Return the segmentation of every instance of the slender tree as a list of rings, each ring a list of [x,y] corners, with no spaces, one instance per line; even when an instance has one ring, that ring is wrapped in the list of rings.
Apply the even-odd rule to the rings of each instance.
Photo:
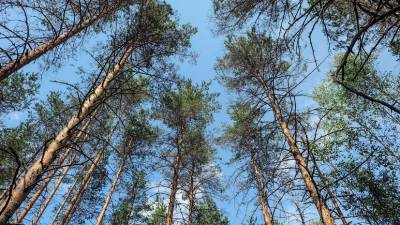
[[[286,97],[290,98],[293,94],[291,90],[294,85],[291,83],[291,75],[289,72],[290,65],[284,61],[284,54],[282,46],[277,42],[272,41],[271,39],[255,32],[250,32],[247,37],[231,38],[227,41],[226,46],[228,50],[225,56],[219,62],[219,67],[223,79],[227,81],[227,86],[242,93],[248,93],[250,98],[257,100],[266,98],[268,102],[262,102],[262,104],[269,107],[273,114],[275,121],[288,144],[290,152],[296,163],[298,171],[301,173],[306,189],[310,195],[319,213],[320,217],[324,224],[329,225],[336,223],[327,204],[325,198],[318,187],[306,160],[299,148],[299,144],[295,136],[295,131],[291,130],[290,124],[288,122],[291,116],[291,111],[287,111],[286,106],[291,103],[286,101]],[[288,106],[295,108],[292,104]]]
[[[176,196],[182,174],[182,169],[183,163],[186,159],[190,151],[190,134],[194,133],[199,134],[194,131],[205,129],[212,120],[212,114],[215,109],[215,94],[210,94],[208,91],[209,85],[205,83],[199,85],[195,85],[190,81],[182,81],[177,84],[176,90],[168,90],[163,93],[160,100],[160,105],[155,109],[157,115],[169,130],[169,134],[166,140],[170,140],[168,144],[170,146],[167,150],[173,160],[171,167],[172,172],[171,173],[170,192],[166,222],[167,225],[173,225],[173,220],[174,210],[176,206]]]

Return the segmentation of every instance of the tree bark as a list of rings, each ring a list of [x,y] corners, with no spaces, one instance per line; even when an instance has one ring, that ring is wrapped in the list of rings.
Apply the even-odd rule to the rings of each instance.
[[[32,222],[32,224],[37,224],[39,220],[44,212],[57,191],[63,180],[67,174],[70,168],[68,165],[67,167],[65,167],[62,173],[58,179],[57,179],[51,192],[49,195],[42,204],[40,208],[38,213],[35,216]],[[76,154],[74,154],[71,160],[72,164],[76,157]]]
[[[20,213],[17,217],[14,223],[16,224],[20,224],[25,217],[36,202],[42,194],[44,190],[45,190],[52,179],[55,175],[57,171],[58,170],[54,169],[48,175],[48,176],[45,181],[42,185],[32,196],[26,204]],[[62,165],[62,164],[65,160],[69,154],[70,150],[70,148],[68,148],[68,149],[58,161],[57,165]]]
[[[16,224],[20,224],[25,217],[46,188],[51,181],[52,179],[55,175],[57,171],[57,169],[53,169],[48,175],[48,177],[43,184],[35,193],[29,200],[21,212],[17,217],[17,218],[14,223]],[[50,196],[50,200],[55,191],[57,190],[59,185],[60,185],[63,178],[69,170],[69,166],[66,166],[63,171],[62,174],[58,180],[57,180],[55,185]],[[71,151],[72,147],[70,146],[59,159],[57,163],[57,165],[62,165],[68,156]],[[77,135],[75,139],[80,140],[81,138],[85,133],[90,123],[91,119],[89,119],[82,128],[82,129]],[[43,212],[47,205],[43,208],[41,207],[38,213],[40,219],[40,216]],[[72,164],[76,156],[76,154],[74,154],[70,161]],[[46,203],[48,198],[47,198],[44,203]]]
[[[178,187],[180,169],[181,159],[181,147],[183,140],[182,136],[183,132],[182,133],[183,129],[180,129],[178,136],[177,147],[177,152],[175,157],[175,161],[173,167],[173,175],[172,179],[170,195],[167,213],[166,224],[167,225],[173,225],[173,217],[174,209],[176,201],[176,195]]]
[[[194,182],[195,162],[191,162],[192,166],[191,169],[190,180],[189,195],[189,204],[188,221],[188,225],[193,225],[193,215],[195,203],[195,197]]]
[[[268,208],[267,199],[267,191],[265,185],[264,179],[262,177],[259,166],[254,156],[253,155],[251,165],[255,176],[258,194],[258,197],[260,205],[264,220],[265,225],[273,225],[273,218]]]
[[[320,216],[322,222],[326,225],[334,225],[335,221],[331,214],[331,210],[327,206],[325,198],[321,195],[315,182],[309,170],[306,159],[302,155],[297,145],[297,143],[292,133],[289,128],[288,123],[283,117],[281,109],[279,104],[277,101],[272,87],[268,85],[262,80],[261,80],[267,95],[275,117],[289,145],[289,149],[293,156],[302,176],[305,183],[307,189],[311,196]]]
[[[98,165],[107,148],[107,144],[111,141],[112,137],[113,134],[118,125],[118,121],[110,132],[109,137],[108,135],[107,141],[102,148],[96,155],[96,157],[93,162],[88,171],[84,177],[81,183],[74,196],[71,200],[65,212],[64,213],[63,217],[59,223],[59,225],[63,225],[67,224],[72,217],[72,216],[74,212],[75,208],[77,208],[79,204],[77,204],[78,201],[86,190],[89,184],[89,182],[93,174],[93,173]]]
[[[95,89],[82,104],[77,114],[72,117],[68,123],[44,149],[42,157],[33,163],[33,164],[23,177],[18,181],[15,187],[11,192],[11,196],[7,199],[0,202],[0,224],[5,224],[15,212],[21,204],[24,201],[31,190],[37,183],[45,170],[49,167],[56,157],[56,154],[69,139],[73,129],[91,113],[91,109],[95,103],[103,94],[112,80],[120,73],[133,50],[133,46],[129,46],[125,51],[119,62],[108,71],[104,79]]]
[[[119,1],[116,3],[114,3],[100,12],[85,20],[84,20],[77,25],[54,38],[42,44],[31,50],[26,52],[19,58],[13,61],[10,61],[2,66],[0,70],[0,82],[15,72],[36,59],[65,42],[69,39],[87,28],[93,24],[100,19],[105,17],[109,15],[117,10],[123,5],[124,1]]]
[[[349,225],[343,213],[337,200],[336,196],[332,191],[329,186],[326,186],[326,178],[320,169],[317,161],[314,154],[311,149],[310,149],[308,140],[305,134],[305,131],[298,129],[301,138],[303,143],[308,151],[314,164],[316,170],[320,178],[322,183],[327,191],[328,195],[332,202],[337,214],[344,225]]]
[[[108,206],[111,200],[112,196],[114,192],[120,177],[124,167],[126,159],[124,155],[123,158],[121,160],[118,170],[116,174],[113,182],[108,195],[103,205],[102,209],[97,218],[96,225],[101,225],[106,212]]]
[[[77,185],[78,181],[86,167],[87,166],[83,166],[74,180],[72,184],[68,190],[68,191],[64,196],[63,202],[60,204],[57,210],[53,216],[52,220],[50,224],[50,225],[54,225],[60,213],[64,207],[68,199],[71,195],[73,190],[74,190],[76,185]],[[32,225],[34,225],[33,223]]]

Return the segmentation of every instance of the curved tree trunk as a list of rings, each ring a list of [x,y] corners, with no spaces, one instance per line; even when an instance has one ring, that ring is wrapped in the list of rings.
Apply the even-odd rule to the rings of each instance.
[[[44,149],[42,157],[33,163],[26,173],[17,183],[10,196],[0,202],[0,224],[6,223],[26,198],[31,190],[37,183],[45,170],[52,164],[55,159],[57,153],[70,138],[73,129],[91,113],[91,109],[95,103],[103,94],[112,80],[120,73],[133,50],[133,46],[129,46],[125,51],[119,62],[108,71],[104,79],[94,90],[82,104],[77,114],[72,117],[68,123]]]
[[[111,14],[117,10],[123,5],[124,1],[119,1],[112,4],[108,7],[98,13],[87,19],[82,21],[77,25],[54,38],[48,41],[25,53],[19,58],[14,61],[10,61],[2,66],[0,69],[0,81],[4,80],[13,73],[20,69],[31,62],[36,59],[65,42],[72,37],[89,27],[97,21]]]

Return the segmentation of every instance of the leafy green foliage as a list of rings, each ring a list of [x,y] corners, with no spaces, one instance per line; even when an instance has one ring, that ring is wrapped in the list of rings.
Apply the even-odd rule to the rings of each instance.
[[[159,194],[157,194],[156,197],[153,210],[149,217],[147,225],[165,225],[166,217],[167,207],[164,203],[162,198],[161,198]]]
[[[320,125],[324,134],[322,139],[314,149],[318,159],[330,164],[332,168],[328,177],[331,182],[337,180],[336,189],[341,192],[347,209],[353,215],[362,218],[370,224],[394,224],[399,220],[395,209],[400,207],[397,194],[400,187],[394,180],[399,179],[397,172],[399,155],[397,150],[399,145],[397,138],[400,127],[396,118],[391,112],[381,105],[370,101],[357,95],[335,82],[333,76],[329,76],[314,92],[314,99],[319,103],[321,112],[324,117]],[[400,90],[399,79],[389,73],[379,74],[374,68],[371,60],[365,66],[361,57],[355,64],[348,64],[345,69],[348,73],[344,84],[376,98],[397,104],[396,98]],[[337,62],[341,61],[339,56]]]
[[[111,225],[137,225],[148,224],[146,214],[150,212],[150,207],[146,191],[148,187],[145,175],[143,171],[138,171],[140,172],[135,173],[131,179],[125,185],[124,190],[126,190],[126,196],[120,199],[119,203],[111,217]]]
[[[8,78],[0,82],[0,115],[12,111],[19,111],[27,108],[32,101],[34,96],[37,92],[39,88],[38,75],[31,73],[23,73],[17,72],[19,73],[14,74]]]
[[[196,204],[193,217],[194,219],[193,224],[196,225],[229,225],[229,221],[222,213],[217,207],[215,203],[210,196],[206,196],[202,201]]]

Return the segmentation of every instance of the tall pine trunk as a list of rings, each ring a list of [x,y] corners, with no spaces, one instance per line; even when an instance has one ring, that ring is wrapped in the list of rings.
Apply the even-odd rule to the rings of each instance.
[[[176,194],[177,192],[180,173],[181,157],[181,149],[183,141],[182,135],[183,133],[183,129],[180,129],[178,135],[177,147],[177,151],[173,167],[173,175],[171,184],[171,188],[168,207],[167,211],[166,224],[167,225],[173,225],[173,215],[176,202]]]
[[[25,217],[36,202],[42,194],[43,192],[48,186],[52,179],[55,175],[57,171],[57,170],[53,169],[48,175],[48,177],[45,181],[32,196],[26,204],[20,213],[17,217],[14,223],[16,224],[20,224]],[[70,150],[70,148],[68,148],[68,149],[60,159],[59,159],[57,164],[62,165],[62,164],[65,160],[69,154]]]
[[[95,14],[89,18],[82,21],[75,26],[68,30],[64,32],[31,50],[26,52],[19,58],[13,61],[10,61],[2,66],[0,70],[0,82],[5,79],[13,73],[20,69],[31,62],[36,59],[65,42],[72,37],[76,35],[92,25],[97,21],[111,14],[117,10],[123,5],[124,1],[122,0],[112,4],[108,7]]]
[[[264,178],[263,180],[259,165],[255,158],[255,156],[252,157],[251,165],[255,176],[257,189],[259,202],[263,216],[265,225],[273,225],[273,218],[268,207],[267,198],[267,191],[265,185]]]
[[[86,168],[86,166],[83,166],[76,176],[73,182],[70,186],[67,192],[64,196],[63,200],[57,209],[58,210],[54,213],[51,223],[50,221],[50,225],[54,225],[59,215],[63,209],[65,205],[70,197],[78,182]],[[32,223],[32,225],[36,225],[38,223],[36,222],[37,223]]]
[[[298,147],[297,143],[293,134],[290,130],[287,122],[283,117],[281,108],[279,104],[273,91],[273,87],[265,83],[262,79],[258,79],[261,83],[268,97],[269,102],[271,106],[275,117],[289,145],[289,149],[293,156],[300,172],[303,178],[307,190],[311,196],[320,216],[322,222],[326,225],[335,225],[335,221],[331,214],[331,211],[328,207],[326,203],[326,199],[322,196],[312,175],[307,164],[307,160],[303,156]]]
[[[88,187],[91,178],[95,170],[100,162],[102,157],[106,151],[108,144],[106,143],[110,143],[114,132],[118,125],[118,121],[110,132],[106,142],[103,146],[101,150],[97,153],[95,158],[88,171],[84,177],[81,183],[74,196],[71,200],[66,210],[65,211],[63,216],[59,223],[59,225],[64,225],[68,223],[72,217],[73,214],[75,209],[79,206],[78,201],[81,197]]]
[[[191,167],[190,181],[189,192],[188,197],[189,195],[189,200],[188,225],[193,225],[193,216],[195,204],[195,190],[194,186],[195,184],[194,182],[195,162],[191,162],[192,166]]]
[[[108,195],[99,214],[97,218],[96,225],[101,225],[103,220],[108,206],[111,200],[113,194],[117,185],[123,170],[124,166],[125,166],[126,156],[123,156],[123,157],[120,162],[119,167],[114,179]]]
[[[70,168],[68,165],[67,167],[65,167],[60,176],[56,181],[52,190],[40,207],[39,211],[38,212],[35,216],[32,222],[32,224],[37,224],[42,215],[50,203],[52,199],[57,191],[63,180],[67,174]],[[74,154],[71,160],[71,163],[73,163],[76,157],[76,154]]]
[[[42,157],[33,163],[26,173],[17,183],[11,192],[10,196],[0,202],[0,224],[5,224],[26,198],[33,187],[37,184],[44,172],[54,161],[57,153],[69,139],[74,128],[86,118],[91,113],[91,109],[95,103],[103,94],[112,80],[121,73],[124,66],[130,55],[133,51],[133,46],[129,46],[125,51],[119,62],[112,67],[107,73],[104,79],[94,90],[82,104],[77,114],[72,117],[68,123],[45,148],[43,151]]]
[[[316,170],[320,178],[322,183],[325,187],[326,190],[329,197],[332,202],[338,216],[342,222],[343,225],[347,225],[349,224],[346,219],[342,211],[338,202],[337,203],[337,198],[335,194],[334,194],[329,186],[327,186],[326,182],[326,178],[320,169],[320,168],[314,154],[311,149],[310,149],[308,140],[305,134],[302,130],[298,129],[298,131],[303,142],[310,154]]]
[[[29,200],[21,212],[17,217],[17,218],[14,223],[18,224],[22,222],[22,221],[28,213],[33,206],[37,200],[41,195],[57,172],[57,171],[58,170],[54,169],[48,174],[48,177],[42,185],[34,194]],[[72,146],[69,146],[62,156],[58,159],[57,165],[62,165],[71,152]],[[86,132],[91,120],[88,120],[82,128],[82,129],[77,135],[75,139],[79,141]],[[54,188],[53,187],[52,192],[54,191],[55,192],[58,188],[59,184],[57,185],[58,181],[61,177],[62,179],[68,171],[69,170],[69,166],[68,166],[64,168],[64,169],[61,176],[57,181]],[[71,159],[71,163],[73,162],[76,156],[76,154],[74,154]],[[38,213],[39,214],[41,214],[42,208],[42,206]],[[43,203],[46,203],[47,199],[46,201]]]

